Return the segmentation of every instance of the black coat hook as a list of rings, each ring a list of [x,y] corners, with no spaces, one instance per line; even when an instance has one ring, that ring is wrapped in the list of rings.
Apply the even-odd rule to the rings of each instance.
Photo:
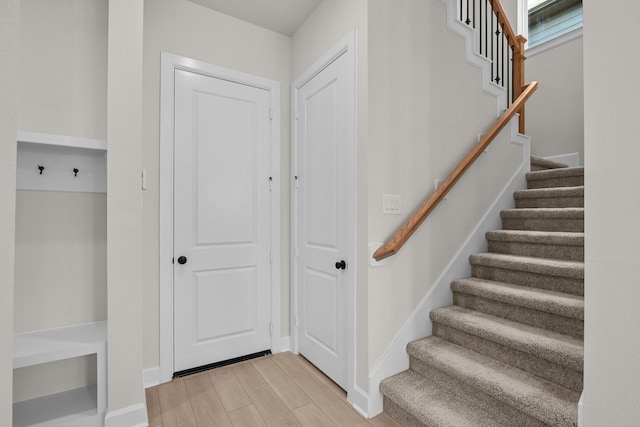
[[[74,175],[75,176],[77,177],[77,173],[80,171],[76,168],[73,169]]]
[[[42,175],[45,168],[44,166],[40,165],[38,165],[38,168],[40,172],[39,174]]]

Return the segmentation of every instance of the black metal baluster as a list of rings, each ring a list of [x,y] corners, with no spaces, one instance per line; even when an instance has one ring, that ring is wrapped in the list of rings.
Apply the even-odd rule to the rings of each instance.
[[[494,68],[495,64],[494,57],[494,45],[493,41],[494,21],[494,15],[492,12],[491,21],[491,33],[490,38],[491,36],[491,54],[490,58],[492,62],[491,69],[492,72],[491,77],[492,82],[494,79]]]
[[[459,8],[460,18],[459,18],[462,23],[463,19],[463,0],[460,0],[460,6]]]
[[[507,42],[507,76],[506,74],[507,82],[506,86],[507,88],[507,106],[511,106],[511,96],[512,98],[511,92],[512,88],[511,87],[512,76],[511,75],[511,59],[510,61],[511,46],[509,37],[508,34],[506,38]]]
[[[480,3],[479,6],[479,24],[480,28],[479,35],[479,52],[481,56],[483,54],[482,45],[483,30],[482,23],[482,3]]]
[[[501,37],[502,51],[501,55],[502,61],[502,85],[504,88],[505,73],[504,75],[505,67],[504,65],[505,61],[505,57],[504,52],[505,46],[504,27],[503,28],[503,36]]]
[[[472,0],[473,2],[473,15],[472,13],[473,19],[473,27],[475,30],[476,26],[476,0]]]
[[[495,31],[496,39],[496,60],[497,58],[496,67],[496,74],[495,83],[500,84],[501,77],[500,76],[500,27],[499,16],[500,15],[496,14],[496,33]]]
[[[469,13],[470,9],[469,4],[469,0],[467,0],[467,2],[466,15],[467,15],[465,23],[468,25],[471,23],[469,22],[471,22]]]
[[[489,9],[488,4],[488,0],[485,0],[485,31],[484,35],[485,39],[485,57],[488,57],[488,36],[487,32],[489,27],[488,25]]]

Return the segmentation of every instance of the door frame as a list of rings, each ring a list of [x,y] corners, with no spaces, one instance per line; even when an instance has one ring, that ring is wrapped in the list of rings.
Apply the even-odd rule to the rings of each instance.
[[[347,392],[348,398],[357,395],[355,378],[356,320],[356,241],[357,237],[356,220],[357,209],[356,178],[356,61],[355,31],[351,31],[331,49],[327,52],[310,67],[294,80],[291,87],[292,95],[292,110],[291,115],[292,131],[292,145],[291,214],[291,258],[290,323],[291,347],[293,352],[298,353],[298,274],[297,249],[298,232],[297,207],[298,201],[296,187],[298,143],[297,128],[297,112],[299,91],[303,86],[337,59],[344,55],[347,63],[347,85],[348,89],[347,122],[348,147],[344,152],[348,164],[352,166],[347,173],[347,182],[345,186],[347,193],[347,200],[351,201],[347,207],[347,228],[349,232],[345,249],[350,266],[345,270],[345,282],[347,286],[346,299],[346,334]]]
[[[280,83],[276,81],[165,52],[161,52],[160,119],[159,215],[159,254],[160,320],[159,325],[160,355],[160,383],[171,381],[174,370],[174,307],[173,258],[174,240],[173,236],[174,170],[174,110],[175,70],[182,70],[270,91],[270,109],[271,127],[269,139],[270,147],[270,175],[273,179],[270,204],[271,298],[271,319],[272,325],[271,350],[274,354],[280,351],[281,343],[280,319],[281,315],[280,297],[281,293],[281,256],[280,223],[281,219],[280,168],[281,141],[280,136]]]

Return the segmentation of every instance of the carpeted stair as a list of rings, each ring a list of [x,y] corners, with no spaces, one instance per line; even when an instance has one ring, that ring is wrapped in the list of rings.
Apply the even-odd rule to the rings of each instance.
[[[472,277],[451,282],[454,305],[433,310],[430,314],[434,335],[407,344],[411,367],[406,371],[382,381],[380,387],[384,397],[384,410],[404,426],[577,426],[577,405],[583,387],[584,173],[583,168],[574,168],[532,157],[532,171],[527,175],[528,189],[514,193],[517,208],[501,211],[503,229],[487,232],[488,252],[470,256]]]

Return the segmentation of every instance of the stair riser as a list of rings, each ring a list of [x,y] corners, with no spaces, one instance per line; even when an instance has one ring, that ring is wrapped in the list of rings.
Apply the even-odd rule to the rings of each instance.
[[[516,198],[515,201],[516,208],[561,208],[584,207],[584,197],[553,197],[551,198]]]
[[[578,176],[573,176],[544,179],[528,180],[527,183],[527,189],[548,188],[567,187],[584,186],[584,178],[583,174]]]
[[[463,307],[484,313],[504,318],[551,331],[568,335],[582,339],[584,332],[583,320],[578,319],[574,319],[525,307],[519,306],[464,293],[454,292],[453,297],[454,304]]]
[[[435,424],[429,425],[423,423],[419,421],[409,413],[396,404],[390,399],[384,396],[383,401],[383,406],[384,412],[399,423],[404,427],[430,427],[435,426]]]
[[[506,254],[542,258],[549,258],[561,260],[584,261],[584,246],[561,245],[520,242],[498,241],[488,240],[488,251],[494,253]]]
[[[520,218],[502,218],[502,229],[507,230],[545,231],[560,232],[584,232],[584,218],[530,218],[522,217]]]
[[[433,328],[433,335],[440,337],[449,341],[517,368],[528,372],[567,388],[577,391],[581,391],[583,387],[583,377],[582,373],[510,347],[495,343],[480,337],[466,333],[445,325],[434,323]]]
[[[583,280],[565,277],[545,275],[541,274],[515,270],[510,270],[481,265],[472,265],[472,276],[483,279],[548,290],[567,293],[582,296],[584,295],[584,285]]]
[[[441,386],[450,390],[454,390],[457,395],[468,401],[470,406],[479,409],[496,417],[496,425],[540,426],[544,426],[545,424],[529,415],[522,412],[510,405],[461,380],[455,376],[446,373],[438,369],[426,361],[410,355],[410,368],[431,381],[435,382]]]

